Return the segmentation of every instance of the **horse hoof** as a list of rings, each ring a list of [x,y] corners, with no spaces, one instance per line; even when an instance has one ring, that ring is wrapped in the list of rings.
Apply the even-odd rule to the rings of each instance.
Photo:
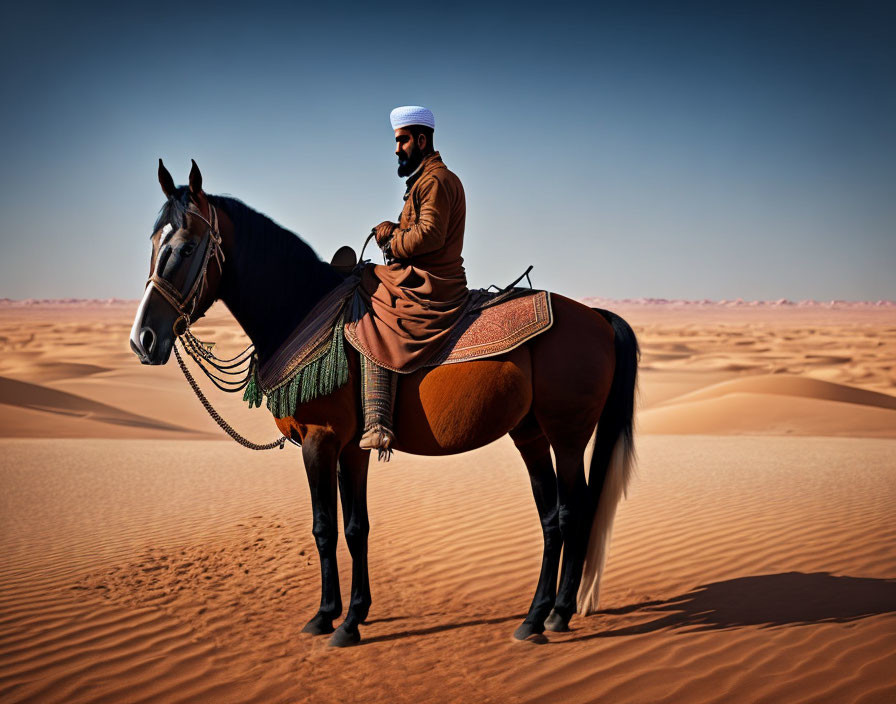
[[[525,622],[516,629],[513,635],[514,640],[537,643],[546,643],[547,639],[540,630],[536,629],[534,625]]]
[[[341,626],[333,632],[333,634],[329,642],[330,647],[339,647],[339,648],[352,646],[358,644],[361,640],[359,631],[357,629],[349,630]]]
[[[544,623],[545,629],[554,632],[565,632],[569,631],[568,620],[554,610],[552,610]]]
[[[334,629],[332,620],[320,614],[317,614],[305,625],[301,632],[316,636],[333,633]]]

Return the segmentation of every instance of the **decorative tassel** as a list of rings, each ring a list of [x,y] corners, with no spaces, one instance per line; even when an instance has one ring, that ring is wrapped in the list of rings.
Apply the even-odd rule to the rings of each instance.
[[[257,358],[253,355],[249,372],[249,380],[244,393],[243,400],[248,402],[249,408],[260,407],[263,399],[263,394],[258,377]]]
[[[277,388],[267,392],[262,389],[258,375],[256,363],[252,370],[249,383],[244,394],[244,400],[249,402],[249,408],[260,407],[264,396],[267,396],[267,407],[277,419],[294,415],[298,406],[323,396],[329,395],[347,383],[349,379],[348,359],[345,351],[344,342],[343,322],[339,320],[335,325],[330,344],[325,354],[313,361],[296,369],[291,378],[285,381]]]

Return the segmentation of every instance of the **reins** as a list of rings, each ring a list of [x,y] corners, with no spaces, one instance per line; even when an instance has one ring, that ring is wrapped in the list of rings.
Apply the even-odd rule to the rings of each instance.
[[[224,259],[216,209],[209,203],[210,219],[206,219],[197,208],[190,207],[188,211],[207,224],[202,265],[185,295],[160,275],[157,266],[148,280],[147,286],[154,287],[179,315],[173,326],[173,331],[184,350],[218,389],[231,393],[239,392],[248,385],[258,363],[253,344],[231,359],[220,359],[211,352],[211,345],[196,338],[190,330],[191,317],[207,286],[208,265],[213,255],[222,276]],[[175,343],[172,350],[187,381],[209,415],[225,433],[241,445],[253,450],[283,449],[287,440],[295,444],[300,444],[285,436],[265,444],[254,443],[236,431],[211,404],[190,372]],[[212,367],[218,374],[209,371],[205,365]]]
[[[222,417],[210,403],[189,371],[176,346],[174,352],[179,365],[188,382],[196,395],[212,419],[233,439],[241,445],[252,450],[267,450],[276,448],[283,449],[287,440],[294,442],[285,436],[266,444],[258,444],[251,441],[240,434],[230,425]],[[200,365],[201,369],[208,375],[207,371]]]

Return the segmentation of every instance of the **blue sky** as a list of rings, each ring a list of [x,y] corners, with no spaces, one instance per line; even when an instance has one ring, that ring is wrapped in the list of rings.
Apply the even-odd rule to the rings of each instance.
[[[40,4],[3,9],[0,193],[0,297],[140,297],[149,263],[148,233],[162,200],[155,173],[161,155],[179,184],[186,181],[191,157],[200,164],[208,192],[233,194],[302,236],[325,258],[346,242],[358,248],[372,225],[398,216],[404,186],[397,177],[388,114],[398,104],[425,104],[436,113],[436,147],[465,184],[468,206],[465,254],[471,286],[509,282],[531,262],[535,285],[577,297],[896,299],[896,11],[891,3],[546,3],[305,6],[301,3],[147,4],[139,9],[89,2],[79,6]]]

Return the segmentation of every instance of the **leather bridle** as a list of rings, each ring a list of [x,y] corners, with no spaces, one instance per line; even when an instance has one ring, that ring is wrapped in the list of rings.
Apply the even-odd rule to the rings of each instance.
[[[221,236],[218,227],[218,219],[215,207],[209,203],[210,219],[206,219],[198,209],[191,202],[186,211],[206,223],[207,228],[200,243],[202,250],[202,264],[184,285],[183,291],[161,276],[160,266],[163,242],[159,246],[159,255],[153,271],[147,281],[146,287],[153,287],[174,309],[179,314],[172,327],[175,335],[180,336],[188,329],[199,300],[206,291],[209,262],[213,256],[219,268],[219,273],[223,275],[224,254],[221,245]],[[178,326],[182,321],[183,326],[179,331]]]

